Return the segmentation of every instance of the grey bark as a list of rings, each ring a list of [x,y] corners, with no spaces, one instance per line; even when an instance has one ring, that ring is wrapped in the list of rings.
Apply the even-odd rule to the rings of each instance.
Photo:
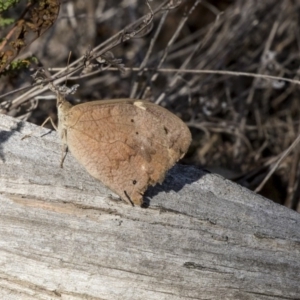
[[[163,185],[149,189],[146,198],[149,204],[148,208],[132,207],[121,201],[99,182],[93,179],[69,154],[62,170],[59,166],[61,154],[59,141],[56,133],[1,115],[0,125],[0,299],[145,299],[149,300],[168,299],[300,299],[300,214],[272,202],[219,176],[206,173],[194,167],[177,165],[169,172]],[[22,136],[36,130],[31,138],[21,140]]]

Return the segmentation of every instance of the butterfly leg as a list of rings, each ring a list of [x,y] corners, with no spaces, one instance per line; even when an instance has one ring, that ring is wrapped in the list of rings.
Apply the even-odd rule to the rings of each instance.
[[[124,193],[127,199],[133,207],[135,206],[134,203],[126,191],[124,191]]]
[[[65,144],[63,144],[62,147],[62,153],[60,167],[63,168],[63,164],[65,159],[67,155],[68,150],[68,146]]]
[[[57,131],[57,127],[54,123],[51,117],[50,116],[42,123],[41,127],[45,127],[44,126],[49,120],[51,124],[56,131]],[[37,129],[32,132],[29,134],[25,135],[20,139],[23,140],[32,136],[36,130],[38,130],[38,126]]]

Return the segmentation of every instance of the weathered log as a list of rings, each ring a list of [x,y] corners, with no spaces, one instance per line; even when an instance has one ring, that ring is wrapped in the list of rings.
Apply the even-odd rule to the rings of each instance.
[[[132,207],[121,201],[99,182],[93,179],[69,153],[62,170],[59,166],[61,153],[60,144],[56,133],[6,116],[1,116],[0,125],[0,293],[0,299],[148,299],[300,299],[300,215],[216,175],[206,173],[194,167],[177,165],[169,172],[163,185],[150,188],[146,196],[149,203],[149,208]],[[21,140],[22,136],[36,130],[31,138]]]

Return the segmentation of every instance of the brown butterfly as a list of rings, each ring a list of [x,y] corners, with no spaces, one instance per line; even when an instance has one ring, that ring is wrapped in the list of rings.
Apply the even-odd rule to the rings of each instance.
[[[191,142],[191,134],[185,123],[172,113],[160,106],[147,101],[128,99],[124,99],[101,101],[95,101],[72,106],[62,95],[58,95],[57,101],[58,113],[58,131],[66,149],[69,149],[72,154],[85,168],[90,174],[119,195],[124,200],[139,205],[143,204],[143,195],[149,185],[154,185],[163,181],[166,173],[187,151]]]

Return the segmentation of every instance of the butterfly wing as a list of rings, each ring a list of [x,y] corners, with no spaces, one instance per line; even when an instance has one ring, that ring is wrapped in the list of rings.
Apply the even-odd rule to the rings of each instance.
[[[73,106],[65,116],[66,141],[70,151],[73,155],[86,169],[91,175],[98,179],[125,200],[129,197],[135,204],[142,204],[143,195],[148,186],[163,182],[166,171],[174,165],[187,151],[191,141],[191,135],[188,128],[179,118],[160,106],[146,101],[134,100],[112,100],[108,101],[96,101]]]

